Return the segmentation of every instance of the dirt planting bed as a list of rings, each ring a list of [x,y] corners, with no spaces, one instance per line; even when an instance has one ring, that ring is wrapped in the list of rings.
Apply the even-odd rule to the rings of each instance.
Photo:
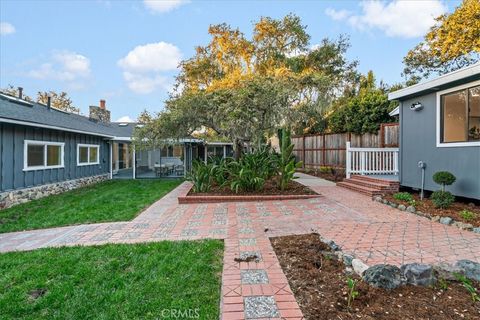
[[[431,217],[437,216],[444,217],[449,217],[456,221],[460,221],[464,223],[468,223],[473,225],[475,227],[480,227],[480,206],[472,203],[454,202],[450,207],[446,209],[436,208],[432,202],[429,198],[425,198],[421,201],[418,194],[412,194],[415,201],[415,206],[416,210],[426,214]],[[404,204],[407,208],[410,204],[407,202],[394,199],[392,195],[385,195],[383,198],[391,202],[398,204]],[[473,213],[473,218],[466,219],[460,214],[462,210],[467,210]]]
[[[480,302],[474,303],[469,293],[461,283],[441,280],[435,287],[421,287],[406,285],[390,291],[369,286],[356,275],[346,273],[344,266],[321,240],[318,234],[309,235],[291,236],[272,238],[271,241],[282,268],[288,279],[290,286],[303,313],[305,319],[448,319],[480,319]],[[348,309],[347,305],[348,289],[347,278],[356,279],[358,295]],[[479,289],[479,283],[474,283],[475,288]]]
[[[251,192],[240,191],[236,193],[230,189],[229,185],[221,187],[214,185],[208,193],[197,193],[192,190],[186,196],[244,196],[275,195],[316,195],[317,193],[305,186],[301,184],[294,181],[290,181],[287,188],[284,190],[279,190],[277,179],[266,180],[263,190]]]

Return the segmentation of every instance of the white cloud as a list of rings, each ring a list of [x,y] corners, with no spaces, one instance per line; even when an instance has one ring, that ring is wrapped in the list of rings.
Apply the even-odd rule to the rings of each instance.
[[[440,0],[410,1],[405,1],[395,0],[388,3],[377,1],[365,1],[361,2],[362,13],[357,15],[345,10],[337,10],[329,8],[324,12],[334,20],[345,20],[353,27],[359,30],[367,30],[378,29],[383,31],[387,36],[392,37],[411,38],[423,36],[435,22],[434,18],[446,12],[448,7]]]
[[[152,43],[135,47],[133,50],[128,53],[126,57],[118,61],[119,66],[127,70],[139,72],[152,71],[166,71],[176,69],[181,59],[181,52],[175,45],[164,42],[159,42],[157,43]]]
[[[68,82],[74,82],[78,80],[89,78],[91,72],[90,67],[90,60],[84,56],[70,51],[62,51],[60,52],[54,52],[48,62],[42,63],[39,67],[28,72],[27,75],[33,78],[40,79],[51,79]],[[73,87],[82,87],[78,82]]]
[[[143,94],[147,94],[152,92],[157,89],[170,90],[171,86],[168,80],[168,78],[161,75],[153,75],[137,74],[129,72],[123,72],[124,79],[125,79],[130,90],[136,93]]]
[[[158,13],[163,13],[171,11],[179,7],[184,4],[188,3],[190,1],[184,0],[144,0],[143,2],[146,8],[148,8],[151,12]]]
[[[0,35],[7,35],[15,33],[16,30],[14,26],[11,24],[7,22],[0,22]]]
[[[130,122],[136,122],[128,116],[123,116],[119,118],[115,121],[117,122],[121,122],[125,123]]]
[[[176,70],[182,58],[181,52],[175,45],[163,42],[159,42],[138,46],[130,51],[126,56],[118,61],[118,65],[123,69],[123,76],[129,88],[133,91],[140,94],[145,94],[150,93],[158,89],[169,90],[172,86],[168,79],[163,73]]]
[[[336,10],[331,8],[327,8],[325,11],[325,14],[332,18],[332,19],[337,21],[346,19],[346,18],[352,14],[350,11],[346,10]]]

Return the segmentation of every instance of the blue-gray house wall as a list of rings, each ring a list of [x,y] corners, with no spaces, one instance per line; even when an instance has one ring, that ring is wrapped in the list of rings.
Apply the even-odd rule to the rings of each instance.
[[[108,142],[104,138],[92,135],[82,134],[20,125],[0,122],[0,192],[31,187],[40,185],[105,174],[109,172],[110,149]],[[54,168],[28,171],[24,171],[24,140],[35,140],[57,142],[64,142],[64,168]],[[99,165],[93,165],[77,166],[77,144],[100,144]]]
[[[437,147],[436,134],[436,123],[437,109],[435,92],[402,101],[400,105],[400,157],[399,161],[400,171],[400,185],[409,187],[421,188],[421,171],[418,167],[418,161],[426,162],[425,183],[425,190],[435,191],[440,188],[432,179],[433,174],[438,171],[448,171],[454,174],[458,180],[446,189],[457,196],[480,199],[480,146],[446,147]],[[419,101],[424,107],[421,111],[410,111],[410,105]]]

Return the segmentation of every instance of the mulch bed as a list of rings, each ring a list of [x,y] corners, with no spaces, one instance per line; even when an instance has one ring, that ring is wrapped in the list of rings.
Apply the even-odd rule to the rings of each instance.
[[[239,193],[236,193],[230,189],[229,185],[221,187],[217,186],[212,186],[210,192],[206,193],[197,193],[190,190],[187,196],[244,196],[279,195],[317,195],[317,193],[305,186],[299,183],[294,181],[290,181],[286,189],[282,191],[283,190],[278,189],[278,183],[276,179],[266,180],[263,190],[259,191],[251,192],[247,192],[239,191]]]
[[[336,256],[327,258],[332,255],[329,247],[322,242],[318,234],[279,237],[271,239],[273,247],[297,301],[306,319],[413,319],[480,319],[480,302],[474,303],[466,289],[460,283],[448,281],[448,289],[428,287],[404,286],[390,291],[372,287],[361,281],[357,275],[347,275],[343,263],[337,260]],[[358,296],[354,301],[349,311],[347,308],[347,297],[348,287],[346,283],[347,277],[358,280],[357,286]],[[480,289],[479,283],[475,283],[476,289]]]
[[[343,181],[344,178],[345,180],[345,170],[343,169],[339,169],[333,168],[331,172],[322,172],[321,173],[319,169],[305,169],[303,172],[309,175],[315,176],[320,178],[334,182],[338,182]]]
[[[416,204],[415,203],[416,210],[426,214],[432,217],[437,216],[446,217],[444,216],[450,217],[456,221],[460,221],[465,223],[469,223],[476,227],[480,227],[480,206],[477,205],[473,206],[466,203],[458,202],[454,202],[449,208],[445,209],[436,208],[430,199],[424,197],[424,200],[420,200],[419,194],[412,194],[415,200]],[[469,220],[464,219],[459,213],[463,210],[467,210],[475,213],[476,214],[474,218]],[[402,204],[408,207],[409,206],[408,202],[398,200],[394,199],[392,195],[387,195],[382,198],[387,200],[398,204]]]

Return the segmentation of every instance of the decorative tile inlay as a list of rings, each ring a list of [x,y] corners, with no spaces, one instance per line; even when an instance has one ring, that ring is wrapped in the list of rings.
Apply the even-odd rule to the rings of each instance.
[[[121,230],[127,225],[125,224],[112,224],[110,225],[105,229],[110,231],[113,230]]]
[[[313,215],[318,213],[318,211],[312,210],[304,210],[304,214],[307,215]]]
[[[76,232],[84,233],[85,232],[90,232],[95,230],[99,227],[97,226],[92,226],[86,225],[84,226],[80,226],[75,229]],[[113,230],[108,228],[112,226],[110,226],[106,228],[108,229],[106,230]]]
[[[241,270],[241,278],[242,284],[265,284],[269,282],[269,280],[267,274],[265,270],[256,270],[253,269],[249,270]]]
[[[276,318],[280,316],[273,296],[250,296],[244,298],[245,311],[245,319],[270,318]]]
[[[225,235],[227,234],[227,230],[225,229],[212,229],[210,232],[211,235]]]
[[[166,222],[162,222],[160,225],[161,228],[173,228],[175,226],[176,222],[174,221],[164,221]]]
[[[107,240],[113,236],[113,233],[103,233],[99,234],[91,238],[92,241],[102,241]]]
[[[227,224],[227,220],[223,219],[224,220],[216,219],[214,220],[213,221],[213,225],[225,225]]]
[[[197,227],[201,225],[201,221],[190,221],[187,223],[187,227]]]
[[[246,258],[254,256],[258,257],[254,260],[257,262],[263,261],[262,260],[262,256],[260,252],[258,251],[241,251],[239,254],[239,258],[243,260],[248,259]]]
[[[148,223],[138,223],[133,225],[133,229],[146,229],[151,225]]]
[[[329,213],[333,213],[337,211],[333,208],[325,204],[319,204],[321,205],[316,205],[316,208],[322,209],[324,211]]]
[[[256,245],[256,239],[254,238],[248,238],[244,239],[239,239],[239,245],[244,246],[252,246]]]
[[[239,221],[243,224],[251,224],[252,220],[251,222],[251,219],[247,218],[244,218]]]
[[[261,212],[261,214],[260,212],[261,216],[266,217],[266,216],[270,216],[273,214],[270,212],[264,211],[266,212]]]
[[[75,243],[76,242],[82,238],[82,235],[70,235],[63,238],[61,238],[57,243],[67,244],[71,243]]]
[[[165,238],[169,236],[171,232],[171,230],[158,230],[152,234],[152,237],[157,238]]]
[[[142,232],[129,232],[125,234],[120,238],[123,239],[136,239],[140,237],[141,233]]]
[[[198,235],[198,230],[194,229],[184,229],[183,231],[182,229],[181,236],[194,236]]]
[[[192,220],[200,220],[204,218],[206,216],[203,214],[193,214],[191,217]]]
[[[243,227],[238,230],[239,234],[250,234],[254,233],[254,230],[251,228],[245,227]]]

